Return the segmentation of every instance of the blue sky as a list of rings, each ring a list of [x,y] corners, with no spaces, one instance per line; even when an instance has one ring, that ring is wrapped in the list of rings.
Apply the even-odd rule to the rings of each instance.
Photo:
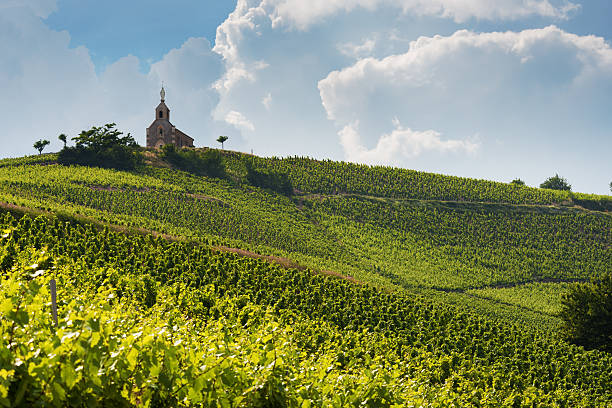
[[[236,5],[236,1],[150,0],[146,2],[134,1],[108,0],[103,2],[94,0],[59,0],[56,11],[49,15],[45,22],[53,30],[67,30],[70,34],[72,47],[79,46],[86,46],[98,71],[102,70],[109,64],[131,53],[140,59],[143,70],[147,70],[152,62],[158,61],[170,50],[181,46],[189,37],[203,37],[214,40],[217,26],[223,22]]]
[[[612,6],[604,0],[309,0],[171,1],[0,0],[0,42],[6,47],[0,58],[0,87],[11,97],[0,100],[0,109],[7,113],[0,157],[32,153],[31,143],[43,137],[52,140],[51,150],[60,148],[57,133],[74,135],[84,128],[112,121],[144,145],[144,130],[152,120],[161,81],[165,81],[174,125],[194,137],[196,145],[213,146],[219,133],[231,136],[225,147],[265,155],[298,155],[394,166],[507,182],[518,176],[534,187],[556,172],[568,179],[576,191],[610,194],[608,185],[612,179],[612,122],[609,111],[612,100]]]

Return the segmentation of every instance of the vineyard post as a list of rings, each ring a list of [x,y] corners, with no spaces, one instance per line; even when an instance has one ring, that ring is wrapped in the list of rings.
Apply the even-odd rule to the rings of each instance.
[[[58,326],[57,308],[56,295],[56,282],[53,278],[50,282],[51,303],[52,309],[52,316],[55,326]]]

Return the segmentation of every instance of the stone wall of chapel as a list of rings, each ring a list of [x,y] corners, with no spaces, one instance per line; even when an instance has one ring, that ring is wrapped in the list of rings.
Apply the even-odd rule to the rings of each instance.
[[[147,130],[147,147],[153,147],[157,146],[159,141],[163,141],[163,144],[169,144],[173,143],[173,130],[174,126],[168,121],[164,119],[156,119]]]

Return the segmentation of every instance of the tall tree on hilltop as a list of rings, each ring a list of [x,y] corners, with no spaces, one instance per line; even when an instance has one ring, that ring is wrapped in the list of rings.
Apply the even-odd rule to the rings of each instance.
[[[42,152],[46,146],[50,144],[50,141],[46,140],[39,140],[33,144],[33,147],[37,150],[39,151],[39,155],[43,153]]]
[[[63,142],[64,146],[64,148],[66,147],[67,143],[67,135],[66,135],[62,133],[58,137],[59,140]]]
[[[228,137],[226,136],[219,136],[217,140],[216,141],[222,144],[222,149],[224,149],[224,142],[228,140]]]

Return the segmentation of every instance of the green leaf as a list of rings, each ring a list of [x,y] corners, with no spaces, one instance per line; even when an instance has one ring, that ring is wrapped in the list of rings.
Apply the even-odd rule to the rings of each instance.
[[[5,298],[0,304],[0,312],[4,314],[6,314],[10,312],[12,310],[13,306],[12,299],[10,298]]]
[[[139,354],[138,350],[136,348],[132,348],[128,353],[126,357],[128,364],[129,369],[132,370],[134,369],[137,363]]]
[[[65,400],[65,397],[66,393],[64,389],[60,383],[56,382],[52,384],[52,392],[54,400],[58,403],[59,403]]]
[[[65,362],[61,367],[61,378],[68,388],[69,389],[71,389],[74,385],[75,384],[77,379],[77,375],[73,366],[70,362]]]

